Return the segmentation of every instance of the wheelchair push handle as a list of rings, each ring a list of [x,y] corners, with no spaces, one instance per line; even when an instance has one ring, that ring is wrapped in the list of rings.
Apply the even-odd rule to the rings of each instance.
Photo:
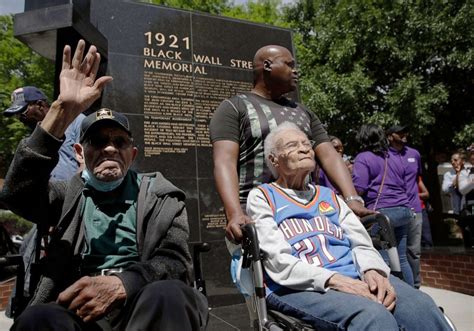
[[[389,218],[384,214],[378,213],[379,214],[374,214],[366,216],[360,219],[361,222],[367,230],[371,236],[373,235],[372,230],[376,230],[379,237],[380,235],[380,239],[385,245],[385,247],[381,247],[382,249],[386,249],[397,246],[397,242],[392,228],[390,222]],[[376,226],[376,228],[373,227]]]
[[[242,245],[243,249],[249,253],[248,256],[252,261],[258,261],[260,258],[260,251],[258,243],[258,238],[256,229],[254,223],[249,223],[242,226],[241,229],[243,233],[244,241],[243,239]]]
[[[397,243],[395,235],[389,219],[386,215],[380,213],[367,216],[362,218],[361,221],[364,226],[371,237],[374,247],[379,250],[386,250],[389,259],[389,263],[392,273],[398,277],[402,278],[401,268],[397,248]]]

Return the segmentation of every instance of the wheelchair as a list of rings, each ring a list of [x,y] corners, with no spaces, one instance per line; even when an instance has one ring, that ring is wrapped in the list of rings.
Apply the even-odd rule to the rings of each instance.
[[[251,325],[255,331],[280,331],[284,330],[295,331],[307,331],[316,330],[305,322],[298,319],[267,308],[265,296],[265,289],[263,275],[263,260],[266,258],[264,253],[260,251],[256,229],[254,224],[250,223],[242,226],[243,237],[242,248],[242,270],[246,270],[250,272],[253,289],[245,299],[251,320]],[[386,250],[389,258],[389,264],[392,274],[402,279],[402,275],[398,256],[396,239],[389,221],[388,217],[382,214],[374,214],[360,219],[370,235],[375,248],[378,250]],[[457,329],[448,317],[444,315],[448,323],[454,331]],[[238,277],[237,281],[238,285],[240,281]]]
[[[0,270],[7,267],[15,267],[16,271],[16,276],[15,291],[11,297],[9,317],[15,320],[23,311],[27,306],[36,287],[37,282],[30,284],[30,290],[26,292],[22,290],[25,286],[25,266],[23,256],[19,254],[12,254],[0,256]],[[193,287],[195,288],[205,296],[207,296],[206,289],[206,284],[203,276],[201,262],[201,254],[208,252],[211,248],[210,244],[205,242],[195,242],[193,243],[189,243],[190,250],[192,253],[193,268],[194,274]],[[42,263],[38,257],[34,255],[33,260],[39,262],[33,262],[36,266],[31,276],[39,280],[42,272]],[[209,321],[205,321],[206,325]]]

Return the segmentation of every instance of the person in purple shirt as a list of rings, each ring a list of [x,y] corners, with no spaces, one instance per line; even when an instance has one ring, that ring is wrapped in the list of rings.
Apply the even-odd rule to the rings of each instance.
[[[409,223],[413,220],[413,213],[410,208],[405,179],[405,168],[404,163],[401,157],[389,149],[384,130],[378,126],[373,124],[367,124],[362,126],[357,134],[356,139],[361,148],[361,152],[355,157],[352,177],[355,188],[364,200],[368,209],[376,210],[388,216],[394,229],[395,235],[397,240],[400,263],[404,281],[413,286],[413,273],[407,259],[406,249]],[[388,260],[385,252],[381,252],[385,259]]]
[[[420,271],[421,244],[422,222],[423,222],[421,202],[419,198],[419,188],[422,170],[421,159],[420,153],[416,149],[406,146],[408,134],[405,126],[395,125],[386,130],[387,137],[389,144],[389,152],[401,158],[405,166],[405,179],[409,201],[409,206],[415,213],[415,219],[409,223],[407,242],[407,254],[408,260],[413,272],[414,284],[415,288],[419,288],[421,284]]]

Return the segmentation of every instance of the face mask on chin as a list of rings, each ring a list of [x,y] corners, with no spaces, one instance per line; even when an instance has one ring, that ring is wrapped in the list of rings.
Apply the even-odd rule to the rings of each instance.
[[[109,182],[105,182],[98,179],[97,179],[87,168],[82,171],[81,177],[85,180],[85,184],[100,192],[109,192],[117,188],[123,181],[124,177],[122,177],[114,181]]]

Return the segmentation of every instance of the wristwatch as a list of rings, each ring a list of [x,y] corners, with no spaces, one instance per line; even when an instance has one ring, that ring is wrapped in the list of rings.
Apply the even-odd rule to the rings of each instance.
[[[365,202],[364,202],[363,198],[357,195],[353,195],[355,196],[349,196],[344,199],[345,202],[348,203],[352,201],[358,201],[364,206],[365,206]]]

